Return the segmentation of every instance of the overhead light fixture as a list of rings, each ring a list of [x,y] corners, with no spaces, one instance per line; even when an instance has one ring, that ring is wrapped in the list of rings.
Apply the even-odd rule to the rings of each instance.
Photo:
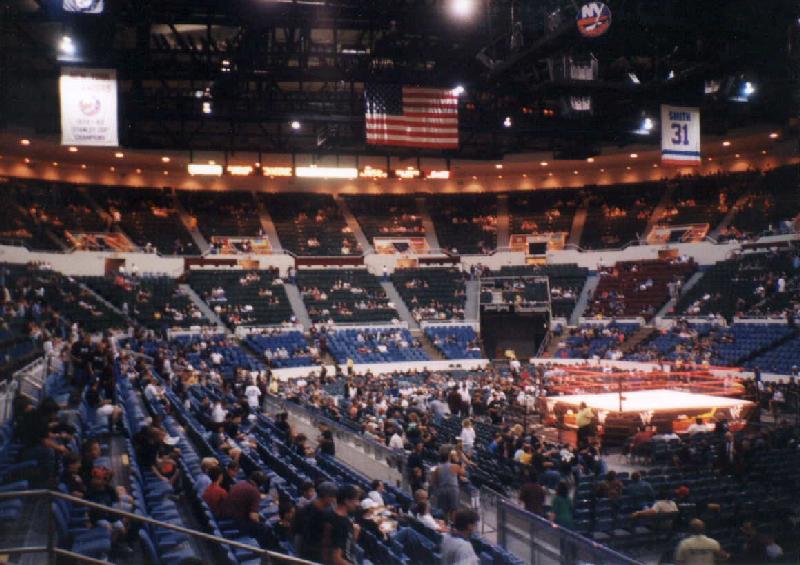
[[[124,158],[124,153],[120,152],[116,152],[115,155],[116,158],[120,159]]]
[[[634,159],[638,158],[639,155],[636,153],[631,153],[630,156],[630,158]]]
[[[590,163],[594,163],[595,161],[596,160],[592,157],[588,157],[586,160],[586,162]]]
[[[510,128],[512,125],[512,120],[510,116],[506,116],[503,122],[503,126],[507,128]]]
[[[630,171],[631,169],[631,167],[630,166],[626,166],[626,170]]]
[[[544,167],[548,166],[549,163],[546,161],[541,161],[539,164]]]
[[[109,168],[110,172],[115,172],[115,168],[114,166],[110,166]]]
[[[674,70],[670,70],[670,71],[667,77],[667,80],[671,80],[675,78],[675,74]]]
[[[640,84],[640,81],[638,77],[635,73],[629,71],[628,76],[631,82],[635,84]]]
[[[604,173],[605,171],[604,167],[603,169],[602,167],[600,170],[601,173]]]
[[[640,135],[647,135],[651,133],[654,128],[655,124],[652,118],[646,116],[642,120],[638,129],[633,132]]]
[[[26,157],[25,156],[24,161],[26,164],[30,164],[31,160],[30,158]]]
[[[738,158],[736,159],[740,158],[740,154],[738,153],[737,153],[735,154],[735,158]]]
[[[495,165],[495,168],[498,169],[503,169],[503,164],[499,163]]]
[[[466,19],[471,17],[476,7],[476,0],[450,0],[450,11],[453,16],[462,19]]]
[[[293,171],[292,167],[282,166],[263,166],[262,169],[262,173],[264,176],[275,177],[289,177],[293,176]]]
[[[59,53],[68,56],[73,56],[76,50],[75,45],[70,35],[65,35],[61,37],[58,45]]]
[[[772,139],[776,139],[779,137],[779,133],[777,132],[772,132],[769,134],[769,138]]]
[[[457,85],[452,89],[451,93],[456,96],[460,96],[465,93],[465,88],[461,85]]]
[[[722,145],[725,147],[729,147],[731,144],[731,142],[727,140],[726,140],[722,142]]]
[[[202,103],[202,113],[207,115],[212,113],[212,105],[210,101],[205,101],[203,102]]]
[[[299,121],[295,120],[290,123],[291,129],[295,130],[299,130],[301,128],[301,124]]]
[[[373,179],[384,178],[388,178],[388,174],[385,170],[378,168],[374,168],[370,166],[366,166],[360,171],[359,176],[363,178],[369,178]]]
[[[425,178],[431,179],[440,180],[446,180],[450,178],[450,170],[430,170]]]
[[[574,170],[573,173],[574,175],[578,175],[579,173],[579,171],[578,170]]]
[[[169,176],[169,172],[166,170],[164,170],[163,173],[163,175],[167,176],[168,174]]]
[[[749,81],[746,81],[742,87],[742,94],[747,97],[751,96],[752,95],[756,92],[756,89],[753,83]]]
[[[395,176],[401,180],[406,179],[412,179],[420,177],[420,171],[412,167],[408,167],[405,169],[399,169],[395,170]]]
[[[29,139],[25,138],[21,139],[20,139],[19,143],[24,146],[28,146],[32,143],[31,142]]]
[[[161,159],[162,162],[165,163],[169,163],[171,159],[167,156],[162,156]]]
[[[659,168],[659,165],[656,163],[655,163],[651,166],[654,168]]]
[[[354,167],[320,167],[312,165],[304,167],[296,167],[295,172],[295,176],[301,178],[343,179],[350,180],[354,179],[358,177],[358,170]]]
[[[224,58],[221,62],[221,72],[226,73],[231,71],[231,64],[230,60]]]
[[[221,176],[223,172],[223,168],[221,165],[208,163],[190,163],[187,167],[188,173],[193,176]]]
[[[74,146],[70,146],[68,149],[68,151],[73,153],[78,152],[78,148]]]
[[[57,162],[52,162],[52,166],[54,167],[58,167],[59,165],[59,163]]]
[[[766,150],[762,150],[761,153],[762,155],[766,155],[767,153],[767,151]]]
[[[227,172],[234,176],[247,176],[253,173],[253,167],[249,165],[227,165]]]
[[[141,174],[142,170],[140,168],[136,168],[135,170],[136,174]]]
[[[81,169],[86,169],[87,167],[87,165],[85,164],[81,164]]]

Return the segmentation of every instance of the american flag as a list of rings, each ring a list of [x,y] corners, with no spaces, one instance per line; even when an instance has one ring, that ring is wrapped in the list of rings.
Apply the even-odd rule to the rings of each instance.
[[[442,149],[458,148],[458,96],[450,89],[424,88],[385,84],[368,84],[365,90],[366,112],[366,136],[368,144],[379,145],[408,146],[412,147]]]

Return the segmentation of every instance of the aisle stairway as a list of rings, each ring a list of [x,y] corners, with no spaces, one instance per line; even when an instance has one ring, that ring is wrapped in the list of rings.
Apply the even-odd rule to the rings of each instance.
[[[717,238],[720,232],[730,226],[739,210],[744,204],[747,201],[748,195],[744,195],[738,199],[736,203],[732,206],[717,226],[712,226],[712,230],[708,233],[708,237],[715,239]]]
[[[658,220],[663,214],[664,210],[672,204],[672,196],[675,191],[677,185],[668,185],[657,205],[650,216],[641,237],[646,238],[653,226],[657,224]]]
[[[586,309],[592,296],[599,283],[600,277],[596,274],[588,277],[574,309],[572,314],[569,319],[569,326],[577,326]]]
[[[684,294],[697,284],[702,277],[704,273],[703,271],[696,271],[687,281],[682,287],[681,292],[682,296]],[[677,300],[671,299],[656,313],[656,318],[663,317],[669,315],[676,304]]]
[[[479,321],[479,302],[480,282],[476,280],[470,280],[465,283],[466,300],[465,307],[465,320],[470,321]]]
[[[381,286],[389,299],[394,306],[398,313],[400,320],[406,322],[410,330],[419,329],[419,325],[414,319],[393,283],[390,281],[381,281]]]
[[[193,221],[192,217],[186,210],[178,197],[177,192],[173,191],[172,196],[172,203],[186,229],[189,233],[201,254],[205,254],[209,252],[210,248],[210,244],[201,233]]]
[[[304,330],[308,330],[312,327],[312,322],[301,296],[297,285],[288,283],[284,283],[284,289],[297,321],[301,324]]]
[[[417,197],[416,202],[418,211],[421,217],[425,233],[426,240],[430,249],[433,250],[437,250],[441,249],[434,223],[427,208],[427,200],[423,197]]]
[[[283,250],[277,231],[268,210],[264,205],[261,199],[257,198],[255,192],[253,192],[253,197],[259,216],[261,226],[270,244],[271,248],[274,253],[282,252]]]
[[[635,350],[637,346],[649,340],[653,335],[658,333],[658,330],[652,327],[645,326],[640,328],[636,331],[628,338],[623,342],[619,349],[624,355]]]
[[[217,326],[217,330],[221,332],[227,332],[227,329],[224,323],[214,311],[210,308],[206,302],[202,300],[198,294],[187,284],[180,284],[179,288],[198,308],[203,314],[205,318],[209,320],[213,325]]]
[[[588,213],[588,204],[589,200],[588,198],[584,198],[575,213],[567,243],[569,245],[579,246],[586,221]]]
[[[497,250],[504,250],[509,247],[510,241],[510,220],[508,203],[510,202],[507,194],[502,194],[497,196]]]
[[[361,247],[364,253],[374,253],[374,250],[369,240],[364,233],[360,225],[349,207],[346,200],[337,194],[333,196],[345,220],[348,227],[353,234],[356,240]]]

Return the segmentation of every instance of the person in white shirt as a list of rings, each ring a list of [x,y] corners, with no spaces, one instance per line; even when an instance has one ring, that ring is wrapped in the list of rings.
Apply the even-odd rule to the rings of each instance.
[[[254,411],[258,411],[259,407],[259,399],[261,395],[261,391],[258,386],[251,382],[245,389],[244,393],[247,398],[249,407]]]
[[[396,430],[390,439],[389,444],[390,449],[404,449],[404,440],[401,434],[401,430]]]
[[[226,402],[218,400],[214,404],[212,408],[211,414],[211,418],[212,422],[217,423],[224,423],[227,415]]]
[[[218,351],[212,351],[210,355],[210,360],[211,358],[212,365],[217,366],[221,365],[223,357],[221,353]]]
[[[362,503],[362,504],[368,500],[371,501],[371,507],[384,507],[385,503],[382,494],[385,490],[385,487],[382,481],[378,480],[373,480],[371,484],[371,489]]]
[[[459,437],[460,437],[465,452],[468,456],[472,454],[474,447],[476,436],[475,430],[474,430],[470,419],[464,419],[462,423],[462,429]]]

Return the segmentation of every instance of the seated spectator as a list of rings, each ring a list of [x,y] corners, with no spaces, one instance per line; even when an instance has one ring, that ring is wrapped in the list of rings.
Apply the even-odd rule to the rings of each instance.
[[[596,490],[596,496],[603,498],[607,498],[613,500],[618,499],[623,494],[623,483],[618,479],[615,471],[611,470],[606,475],[605,480],[599,484]]]
[[[441,551],[441,565],[478,565],[480,562],[470,541],[471,537],[475,530],[479,520],[479,516],[473,509],[460,509],[454,513],[453,526],[451,532],[443,536]]]
[[[281,500],[279,504],[278,515],[278,520],[273,526],[273,531],[279,542],[292,542],[292,526],[296,511],[295,505],[288,500]]]
[[[225,501],[228,496],[228,492],[222,487],[223,471],[219,466],[215,466],[206,471],[211,482],[209,486],[203,492],[202,497],[215,516],[220,516],[222,507]]]
[[[648,481],[642,480],[639,472],[634,472],[631,476],[631,480],[626,489],[628,495],[633,496],[638,501],[643,502],[653,500],[655,494],[653,488]]]
[[[691,535],[680,542],[675,553],[675,560],[678,565],[701,565],[714,564],[715,558],[726,559],[730,556],[723,550],[717,541],[704,535],[705,525],[700,519],[693,519],[689,524]]]
[[[230,490],[227,496],[220,505],[220,513],[223,517],[232,519],[235,523],[237,528],[247,535],[255,537],[263,547],[269,547],[269,539],[259,512],[262,498],[261,489],[269,487],[269,478],[261,471],[253,471],[247,479],[237,482]]]
[[[658,499],[650,507],[633,513],[634,517],[646,516],[649,515],[667,513],[677,513],[679,509],[676,503],[672,498],[669,490],[665,488],[659,491]]]

